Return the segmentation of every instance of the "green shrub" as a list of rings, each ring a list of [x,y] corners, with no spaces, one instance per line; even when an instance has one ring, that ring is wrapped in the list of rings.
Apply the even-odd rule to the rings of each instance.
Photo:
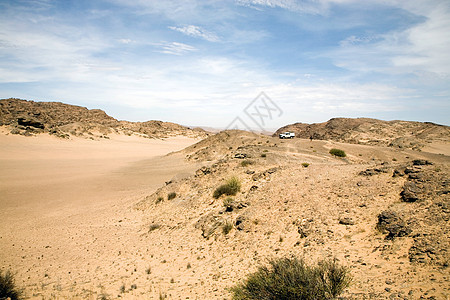
[[[244,167],[249,166],[247,165],[252,165],[254,162],[250,160],[244,160],[241,162],[241,166]]]
[[[335,260],[329,261],[322,261],[314,266],[308,266],[302,259],[294,258],[281,258],[268,261],[270,266],[260,266],[256,272],[249,275],[243,283],[237,285],[230,289],[233,295],[232,299],[237,300],[263,299],[265,300],[302,299],[313,300],[332,299],[342,293],[344,289],[350,285],[351,279],[348,269],[337,264]]]
[[[176,193],[174,192],[172,192],[168,194],[168,200],[171,200],[175,198],[176,197]]]
[[[307,167],[309,166],[309,163],[304,162],[303,164],[302,162],[302,166],[306,168]]]
[[[264,154],[261,154],[261,157],[265,158],[267,156],[266,153],[262,153]]]
[[[338,157],[346,157],[346,153],[343,150],[334,148],[329,151],[330,154]]]
[[[23,297],[23,290],[20,289],[16,287],[15,282],[14,276],[10,271],[6,271],[4,274],[1,270],[0,273],[0,299],[9,299],[13,300],[22,299]]]
[[[154,202],[157,204],[163,201],[163,197],[158,197],[156,201]]]
[[[241,185],[240,180],[236,177],[231,177],[226,183],[220,186],[214,191],[213,196],[213,197],[217,199],[222,195],[228,195],[230,196],[235,195],[240,191]]]

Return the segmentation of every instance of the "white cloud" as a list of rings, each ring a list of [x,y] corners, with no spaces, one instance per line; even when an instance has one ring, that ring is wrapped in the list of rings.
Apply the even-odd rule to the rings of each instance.
[[[441,1],[436,6],[424,8],[420,13],[421,16],[426,17],[424,21],[407,29],[395,30],[388,33],[371,36],[350,36],[341,42],[340,49],[327,54],[333,59],[337,66],[352,70],[366,72],[374,71],[398,74],[403,73],[411,73],[430,72],[444,75],[450,73],[450,37],[448,33],[450,32],[450,3]],[[412,9],[413,12],[419,13],[416,9]],[[401,6],[410,9],[410,6]]]
[[[170,26],[168,27],[169,29],[180,32],[186,35],[198,38],[201,38],[211,42],[218,42],[219,40],[218,36],[217,35],[198,26],[193,25],[190,25],[181,27]]]
[[[168,43],[164,43],[154,44],[162,48],[157,52],[168,54],[176,55],[180,55],[197,50],[195,47],[183,43],[175,42],[172,42]]]
[[[308,13],[313,14],[319,14],[324,12],[326,7],[322,1],[306,0],[302,1],[294,0],[235,0],[238,5],[250,7],[255,9],[260,10],[261,7],[280,8],[296,12]]]

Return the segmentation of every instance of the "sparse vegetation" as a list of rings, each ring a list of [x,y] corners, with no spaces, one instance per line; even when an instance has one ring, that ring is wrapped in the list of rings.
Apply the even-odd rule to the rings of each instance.
[[[306,168],[306,167],[310,166],[308,165],[310,164],[305,162],[301,164],[302,166]]]
[[[240,180],[237,177],[233,176],[224,184],[220,186],[214,191],[213,196],[214,198],[218,199],[220,196],[225,195],[233,196],[237,194],[240,190],[241,186]]]
[[[260,157],[264,158],[268,155],[265,153],[264,153],[260,155],[262,156]]]
[[[154,224],[156,223],[152,224],[149,226],[149,232],[153,231],[160,228],[162,226],[159,224]]]
[[[172,193],[169,193],[167,198],[169,199],[167,200],[171,200],[173,199],[178,195],[174,192],[171,192]]]
[[[145,274],[151,274],[151,267],[148,267],[145,272],[147,273]]]
[[[9,270],[4,273],[0,270],[0,299],[9,299],[13,300],[22,299],[23,295],[23,291],[21,289],[17,288],[15,282],[14,276]]]
[[[246,167],[253,164],[254,162],[250,160],[244,160],[241,162],[241,166],[244,167]]]
[[[346,153],[343,150],[334,148],[329,151],[330,154],[338,157],[346,157]]]
[[[121,284],[123,285],[120,287],[120,293],[125,293],[125,289],[126,290],[125,284]]]
[[[157,204],[163,201],[163,197],[159,196],[156,201],[155,203]]]
[[[232,204],[234,201],[235,200],[231,197],[228,197],[223,200],[223,205],[225,208],[229,208]]]
[[[260,266],[256,272],[249,275],[244,282],[235,286],[231,290],[234,300],[267,299],[332,299],[342,293],[344,289],[350,285],[351,277],[347,268],[339,265],[335,260],[328,261],[326,260],[320,262],[314,266],[308,266],[302,259],[295,258],[286,258],[274,259],[269,261],[269,266]]]
[[[227,235],[232,229],[233,228],[233,224],[229,222],[227,222],[223,225],[222,230],[224,235]]]

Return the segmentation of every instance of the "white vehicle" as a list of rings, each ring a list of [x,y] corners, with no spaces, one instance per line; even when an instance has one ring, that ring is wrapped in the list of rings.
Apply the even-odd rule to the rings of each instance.
[[[282,139],[288,139],[295,138],[295,133],[291,132],[286,132],[279,134],[279,138]]]

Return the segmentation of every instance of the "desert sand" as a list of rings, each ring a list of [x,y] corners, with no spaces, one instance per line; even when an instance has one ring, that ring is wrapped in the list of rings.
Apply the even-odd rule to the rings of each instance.
[[[120,135],[114,135],[108,140],[95,141],[78,138],[66,140],[46,135],[31,137],[7,134],[3,131],[0,135],[0,263],[4,269],[12,269],[16,274],[17,285],[26,289],[26,296],[32,299],[95,299],[103,290],[119,292],[122,284],[132,281],[133,273],[143,273],[147,266],[141,262],[149,254],[140,232],[142,213],[132,208],[135,203],[176,175],[180,177],[195,170],[195,164],[185,164],[182,157],[174,155],[167,159],[162,156],[170,152],[183,149],[197,140],[185,137],[176,137],[163,140]],[[151,292],[147,298],[153,298]]]
[[[446,126],[399,121],[393,122],[359,119],[335,119],[316,125],[292,124],[300,138],[281,141],[278,137],[233,130],[213,134],[162,121],[138,123],[119,121],[99,111],[57,103],[43,103],[9,99],[0,102],[0,268],[15,273],[17,286],[23,288],[28,299],[231,299],[230,288],[270,258],[297,256],[312,264],[321,259],[335,259],[350,270],[353,280],[341,299],[449,299],[450,225],[450,129]],[[237,177],[242,187],[236,195],[213,198],[214,191],[232,176]],[[331,148],[341,149],[348,155],[344,158],[330,155]]]

